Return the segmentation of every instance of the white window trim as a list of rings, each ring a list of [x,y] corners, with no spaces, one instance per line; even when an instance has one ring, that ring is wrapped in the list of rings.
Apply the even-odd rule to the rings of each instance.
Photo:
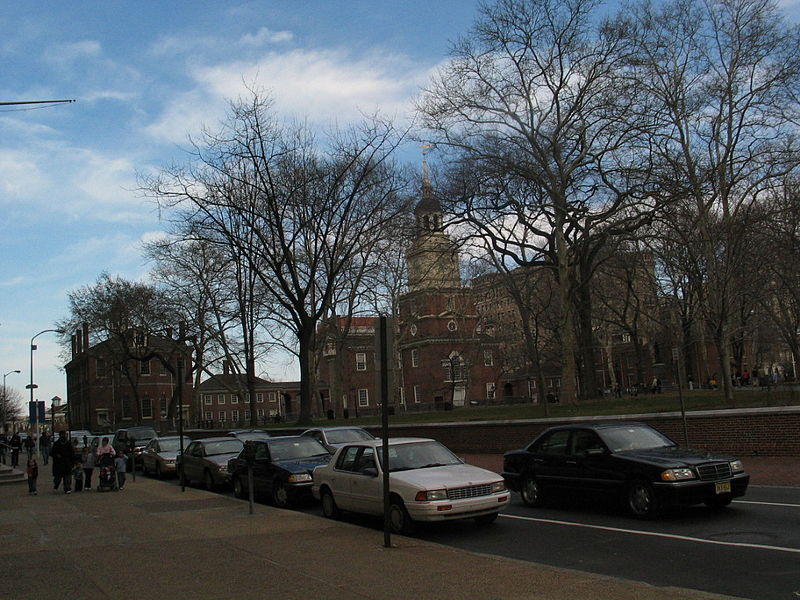
[[[367,388],[359,388],[358,391],[358,399],[359,407],[369,407],[369,393]]]
[[[355,355],[356,367],[356,371],[367,371],[367,358],[366,353],[356,353]]]

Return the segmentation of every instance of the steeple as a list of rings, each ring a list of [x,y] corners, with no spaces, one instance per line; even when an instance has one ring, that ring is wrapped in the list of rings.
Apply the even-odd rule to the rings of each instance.
[[[422,167],[423,173],[421,199],[417,204],[414,210],[416,221],[416,225],[417,237],[431,232],[443,230],[443,224],[442,209],[438,200],[434,195],[429,175],[429,170],[427,160],[427,153],[431,147],[425,143],[422,147],[423,151]]]

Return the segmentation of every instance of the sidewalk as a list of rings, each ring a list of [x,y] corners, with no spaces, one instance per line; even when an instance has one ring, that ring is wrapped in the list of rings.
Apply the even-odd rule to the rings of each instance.
[[[247,502],[191,488],[182,493],[179,486],[139,476],[120,492],[86,492],[67,494],[51,490],[50,468],[41,469],[38,496],[27,496],[27,485],[0,485],[0,596],[11,599],[68,598],[80,599],[159,600],[251,599],[392,600],[455,598],[469,600],[563,600],[588,599],[623,600],[692,600],[724,597],[680,588],[659,588],[639,583],[463,551],[411,538],[392,536],[393,548],[383,548],[383,532],[292,511],[284,511],[258,503],[250,516]]]

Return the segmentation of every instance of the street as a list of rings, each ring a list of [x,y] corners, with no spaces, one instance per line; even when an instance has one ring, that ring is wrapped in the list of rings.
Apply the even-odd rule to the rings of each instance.
[[[732,503],[728,508],[716,511],[700,506],[671,511],[652,521],[635,520],[614,506],[596,507],[587,502],[571,502],[568,506],[554,505],[535,509],[526,507],[515,492],[508,508],[495,523],[489,526],[478,526],[469,521],[421,526],[416,534],[418,538],[478,553],[494,555],[644,582],[656,586],[676,586],[758,600],[784,600],[800,597],[800,487],[751,486],[746,496]],[[383,521],[357,515],[347,515],[343,518],[348,522],[380,530]],[[299,508],[302,512],[322,516],[320,506],[314,504]]]

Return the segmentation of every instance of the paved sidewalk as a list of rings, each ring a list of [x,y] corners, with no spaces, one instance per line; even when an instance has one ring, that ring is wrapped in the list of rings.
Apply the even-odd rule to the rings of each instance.
[[[247,502],[189,488],[183,494],[178,486],[141,477],[127,483],[123,492],[81,492],[68,495],[51,490],[50,468],[44,468],[39,479],[39,496],[27,496],[27,485],[0,485],[0,597],[17,600],[49,598],[143,600],[255,599],[392,600],[455,598],[467,600],[601,600],[692,600],[725,597],[677,588],[659,588],[640,583],[462,551],[412,538],[393,536],[393,548],[383,548],[383,532],[259,504],[250,516]]]

